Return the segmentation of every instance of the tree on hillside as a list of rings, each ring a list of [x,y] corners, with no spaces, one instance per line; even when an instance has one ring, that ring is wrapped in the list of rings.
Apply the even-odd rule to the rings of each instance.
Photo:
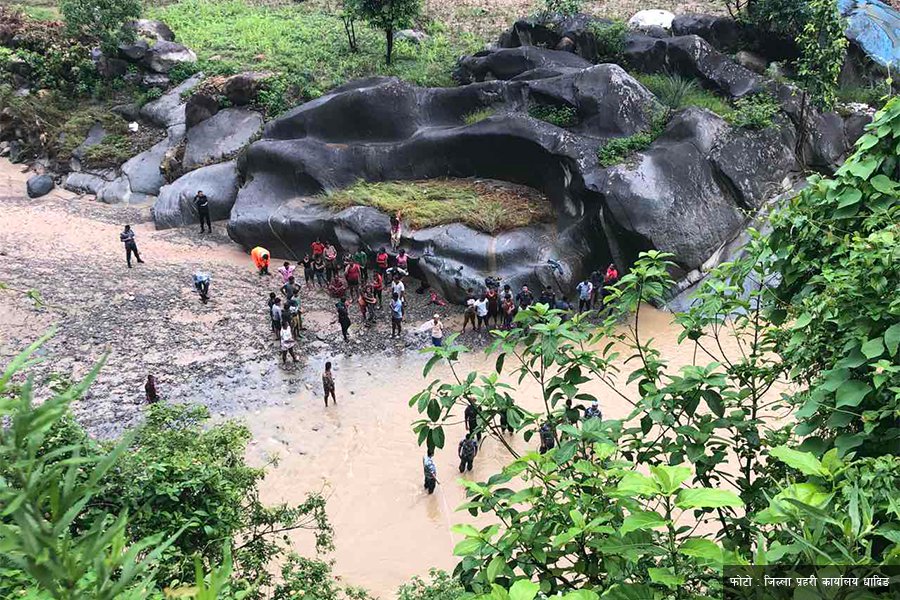
[[[386,38],[386,62],[390,65],[392,61],[392,57],[395,31],[411,26],[415,18],[421,13],[421,0],[350,0],[352,9],[359,17],[375,27],[384,31]]]
[[[122,27],[126,22],[138,18],[141,13],[141,0],[60,0],[59,6],[68,30],[71,35],[78,37],[83,37],[98,40],[105,51],[114,52],[118,44],[131,38],[133,34],[130,29]]]

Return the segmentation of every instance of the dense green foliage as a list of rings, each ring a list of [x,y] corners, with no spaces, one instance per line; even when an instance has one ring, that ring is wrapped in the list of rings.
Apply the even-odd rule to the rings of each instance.
[[[577,111],[574,107],[568,106],[536,105],[529,106],[528,114],[534,118],[541,120],[562,128],[571,127],[577,125],[578,121],[578,116]]]
[[[477,404],[482,431],[508,452],[511,463],[485,481],[464,481],[471,515],[488,514],[495,524],[479,528],[461,524],[455,530],[467,537],[454,550],[462,558],[456,572],[468,590],[494,598],[527,584],[528,595],[581,588],[581,598],[646,599],[716,597],[723,564],[879,564],[900,558],[900,511],[893,496],[900,483],[898,408],[900,404],[900,272],[898,265],[900,98],[886,105],[833,180],[813,176],[807,189],[773,216],[770,236],[754,235],[741,259],[717,267],[696,293],[699,301],[675,319],[684,328],[679,342],[695,346],[694,364],[673,370],[652,342],[641,334],[641,305],[663,299],[671,286],[665,254],[644,253],[614,289],[609,315],[598,328],[579,315],[569,320],[540,304],[518,314],[514,331],[494,333],[495,369],[486,373],[458,373],[458,358],[466,350],[451,337],[426,364],[425,375],[439,362],[448,362],[453,376],[449,382],[435,381],[411,400],[423,417],[413,425],[421,443],[443,448],[444,428],[470,400]],[[566,404],[593,401],[598,387],[634,407],[622,420],[574,417]],[[495,421],[499,414],[528,441],[547,422],[556,447],[545,454],[515,452]],[[499,375],[508,372],[517,381],[531,380],[544,403],[540,411],[526,408]],[[637,399],[622,394],[623,381],[636,384]]]
[[[559,15],[568,16],[576,14],[581,11],[583,0],[542,0],[542,14],[546,17],[554,15]]]
[[[836,0],[808,0],[808,18],[797,40],[801,55],[797,63],[797,76],[814,105],[829,110],[835,103],[839,78],[849,42],[844,35],[844,22],[838,10]]]
[[[767,93],[758,93],[737,99],[734,104],[734,109],[726,118],[734,126],[752,129],[762,129],[772,126],[774,117],[780,112],[781,108],[776,99]]]
[[[68,405],[84,393],[100,366],[78,385],[55,384],[56,395],[35,407],[31,398],[32,380],[12,386],[12,377],[27,366],[40,345],[40,341],[11,364],[0,381],[0,414],[11,426],[0,428],[0,501],[5,508],[0,517],[0,596],[9,597],[31,590],[36,598],[158,598],[164,586],[182,590],[183,597],[256,598],[275,586],[269,568],[273,561],[289,552],[288,531],[307,530],[320,552],[332,549],[332,531],[325,517],[323,497],[313,494],[299,506],[265,506],[260,502],[258,487],[265,470],[246,466],[244,459],[249,434],[245,426],[228,422],[209,427],[207,410],[199,407],[153,405],[144,424],[114,445],[95,442],[68,416]],[[287,564],[295,566],[278,585],[311,590],[334,584],[322,578],[330,572],[326,563],[291,556]],[[219,588],[215,595],[202,596],[197,586]]]
[[[69,33],[74,38],[84,38],[99,41],[103,49],[114,55],[119,43],[133,39],[134,31],[124,26],[128,21],[136,19],[141,15],[141,0],[60,0],[59,7]]]
[[[724,98],[698,86],[696,81],[684,78],[676,75],[656,74],[638,74],[634,77],[652,93],[656,96],[659,101],[670,113],[686,107],[694,106],[707,109],[724,118],[729,118],[733,113],[733,109]]]
[[[598,57],[597,63],[620,62],[625,48],[625,40],[629,30],[626,24],[622,21],[617,20],[608,24],[600,22],[594,22],[590,24],[590,30],[593,35],[596,44]]]

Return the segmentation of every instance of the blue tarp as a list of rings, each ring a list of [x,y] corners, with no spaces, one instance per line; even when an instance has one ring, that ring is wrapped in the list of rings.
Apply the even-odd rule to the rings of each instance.
[[[871,59],[881,65],[893,69],[900,68],[900,11],[878,0],[838,0],[838,5],[841,15],[847,19],[846,37],[860,46]]]

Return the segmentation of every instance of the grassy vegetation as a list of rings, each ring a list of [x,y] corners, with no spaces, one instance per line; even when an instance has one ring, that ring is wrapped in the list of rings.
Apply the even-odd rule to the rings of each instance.
[[[842,87],[837,90],[837,98],[840,103],[859,103],[866,104],[873,107],[881,107],[891,95],[891,90],[889,85],[885,81],[881,85],[863,86],[846,86]]]
[[[486,119],[494,115],[495,114],[495,110],[489,107],[476,110],[464,115],[463,120],[466,125],[471,125]]]
[[[529,107],[528,114],[534,118],[541,120],[562,128],[571,127],[577,124],[578,120],[577,112],[574,108],[567,106],[557,106],[533,105]]]
[[[404,221],[416,229],[458,222],[487,233],[495,233],[536,223],[549,221],[553,217],[549,201],[532,189],[480,180],[458,179],[435,179],[422,181],[369,183],[360,182],[348,188],[322,196],[324,200],[330,207],[338,210],[357,205],[374,207],[388,213],[402,212]]]
[[[655,118],[647,130],[626,137],[613,139],[597,149],[598,162],[604,167],[608,167],[625,162],[634,153],[647,149],[663,132],[667,123],[665,118]]]
[[[336,10],[314,3],[301,3],[270,6],[238,0],[185,0],[168,6],[148,8],[148,16],[163,20],[171,26],[180,41],[193,49],[199,57],[199,68],[208,73],[228,74],[243,70],[270,70],[281,74],[294,90],[284,90],[301,98],[314,98],[353,78],[375,74],[394,75],[420,85],[436,86],[451,85],[450,73],[457,57],[478,49],[481,42],[473,36],[464,34],[451,36],[435,25],[427,27],[430,38],[418,46],[406,41],[399,41],[395,47],[394,63],[389,67],[384,63],[385,41],[382,33],[357,22],[358,52],[350,52],[342,23]]]
[[[672,110],[693,106],[707,109],[726,119],[732,115],[733,110],[727,100],[698,86],[696,82],[675,76],[660,74],[635,74],[635,78],[660,100],[663,105]]]

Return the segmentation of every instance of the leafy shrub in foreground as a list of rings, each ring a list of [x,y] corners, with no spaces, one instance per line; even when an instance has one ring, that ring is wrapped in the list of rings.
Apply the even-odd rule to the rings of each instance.
[[[737,99],[734,104],[734,109],[727,119],[733,126],[751,129],[762,129],[772,126],[774,117],[780,112],[780,106],[775,98],[766,93],[761,93]]]

